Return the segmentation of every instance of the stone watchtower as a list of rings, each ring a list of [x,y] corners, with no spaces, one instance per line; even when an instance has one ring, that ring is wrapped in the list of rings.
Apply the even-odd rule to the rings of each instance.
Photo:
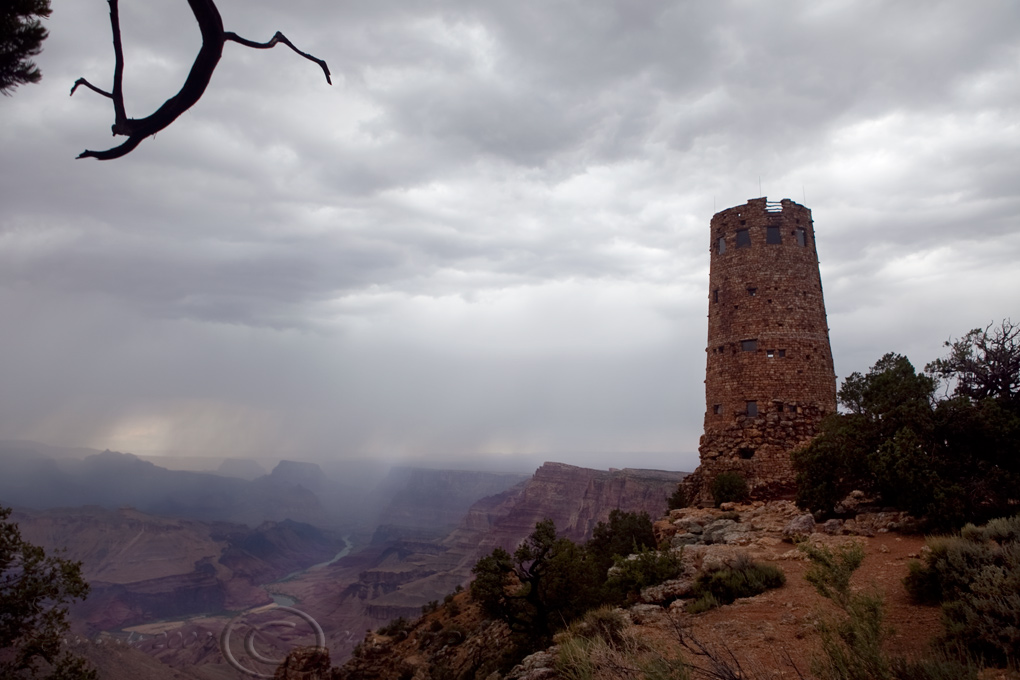
[[[715,214],[711,221],[711,264],[710,268],[705,425],[699,448],[701,465],[686,485],[699,501],[711,501],[710,484],[723,471],[736,471],[745,476],[754,498],[792,497],[794,480],[789,453],[814,438],[821,417],[836,410],[836,385],[810,210],[788,199],[775,203],[759,198]]]

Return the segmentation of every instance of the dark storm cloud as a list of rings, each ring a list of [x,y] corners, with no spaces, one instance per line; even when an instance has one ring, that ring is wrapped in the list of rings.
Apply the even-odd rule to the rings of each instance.
[[[694,451],[702,419],[708,221],[712,213],[760,194],[803,201],[814,213],[838,374],[864,369],[887,350],[907,352],[919,366],[938,354],[941,340],[1017,310],[1020,68],[1020,9],[1007,3],[687,2],[298,2],[220,0],[225,27],[257,41],[280,29],[300,47],[329,61],[336,84],[329,88],[317,67],[286,50],[254,51],[230,43],[204,99],[126,158],[106,164],[72,160],[82,149],[112,146],[110,101],[88,92],[65,96],[77,76],[107,87],[113,62],[105,3],[89,1],[56,7],[41,63],[45,81],[4,100],[0,176],[0,336],[6,351],[0,434],[71,444],[154,449],[445,455],[585,451]],[[129,114],[144,116],[175,91],[188,72],[200,38],[184,0],[122,1]]]

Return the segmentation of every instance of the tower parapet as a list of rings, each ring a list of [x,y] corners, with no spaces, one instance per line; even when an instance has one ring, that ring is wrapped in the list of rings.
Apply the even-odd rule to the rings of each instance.
[[[792,497],[794,477],[789,454],[815,437],[821,417],[836,410],[836,384],[810,209],[787,199],[775,203],[759,198],[715,214],[711,221],[709,298],[705,428],[699,445],[700,467],[687,486],[703,502],[711,500],[710,483],[722,471],[736,471],[745,476],[754,498]]]

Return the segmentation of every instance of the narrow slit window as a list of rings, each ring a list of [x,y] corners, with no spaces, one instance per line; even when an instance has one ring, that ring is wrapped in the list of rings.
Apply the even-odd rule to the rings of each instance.
[[[722,412],[722,405],[720,404],[715,404],[713,407],[713,414],[716,415],[720,415]]]
[[[757,401],[746,401],[746,415],[749,417],[757,417],[758,413]]]
[[[742,351],[749,352],[753,352],[757,351],[757,339],[750,339],[746,340],[741,340],[741,347]]]
[[[713,302],[718,303],[719,301],[719,289],[714,289],[713,292]]]
[[[736,232],[736,247],[740,248],[751,247],[751,241],[750,234],[748,229],[738,229]]]
[[[766,244],[781,244],[782,241],[780,227],[778,226],[768,226],[766,236]]]
[[[797,228],[796,233],[797,245],[801,247],[806,247],[807,244],[806,231],[804,228]]]
[[[725,253],[726,249],[726,244],[724,236],[720,236],[717,240],[717,254],[721,254]]]

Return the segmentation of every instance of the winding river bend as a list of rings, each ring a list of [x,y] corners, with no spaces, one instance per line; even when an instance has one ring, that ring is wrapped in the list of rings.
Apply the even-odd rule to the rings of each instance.
[[[304,569],[292,572],[274,582],[262,585],[272,598],[275,604],[282,606],[293,606],[298,603],[297,599],[290,596],[278,593],[272,590],[273,585],[290,581],[301,575],[327,567],[350,553],[354,546],[349,536],[343,536],[345,547],[329,560],[312,565]]]

